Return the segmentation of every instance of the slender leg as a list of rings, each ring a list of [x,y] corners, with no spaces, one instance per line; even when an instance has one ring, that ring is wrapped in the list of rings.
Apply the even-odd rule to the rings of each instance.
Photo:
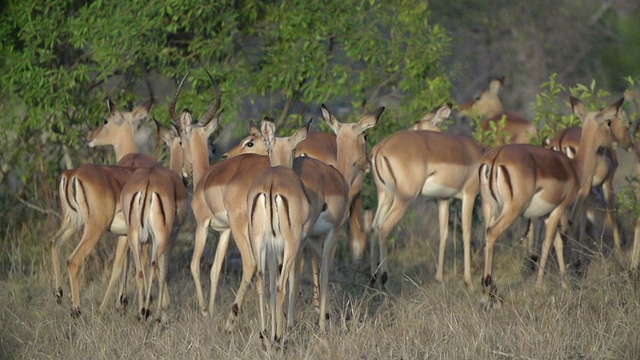
[[[211,285],[209,303],[209,312],[212,313],[215,306],[216,293],[220,275],[222,269],[222,265],[226,256],[231,233],[231,229],[226,229],[220,233],[219,239],[211,270],[210,277],[210,281]]]
[[[195,283],[197,299],[198,299],[199,307],[202,315],[207,316],[208,314],[205,304],[200,276],[200,262],[206,241],[208,229],[209,219],[205,220],[198,220],[196,229],[194,249],[192,259],[190,266],[191,272]]]
[[[336,246],[337,243],[338,233],[337,229],[332,229],[327,235],[324,247],[321,261],[320,278],[320,318],[319,323],[320,331],[324,332],[326,328],[326,320],[328,315],[327,310],[327,298],[329,290],[328,281],[329,275]]]
[[[438,202],[440,235],[439,252],[438,262],[436,276],[436,281],[440,283],[444,283],[444,266],[445,254],[446,242],[448,235],[449,212],[450,200],[448,199],[439,199]]]
[[[116,280],[119,278],[125,265],[125,261],[127,258],[128,245],[128,241],[126,236],[118,236],[118,239],[115,257],[111,274],[107,289],[105,293],[101,304],[98,313],[99,318],[103,314],[106,309],[107,303],[115,285]]]
[[[67,266],[69,274],[71,291],[72,305],[71,312],[73,317],[80,315],[80,307],[79,284],[78,274],[80,269],[80,267],[88,253],[93,249],[102,235],[106,231],[108,224],[106,224],[100,228],[86,224],[81,241],[79,243],[76,248],[67,261]]]
[[[54,235],[53,239],[50,243],[51,254],[52,260],[55,285],[54,293],[56,298],[56,302],[60,305],[63,294],[63,291],[61,286],[62,280],[59,253],[59,247],[66,243],[78,230],[78,228],[67,215],[63,220],[59,231]]]
[[[564,212],[565,208],[564,206],[559,206],[551,212],[547,221],[545,232],[545,238],[543,244],[539,268],[537,277],[535,285],[535,290],[538,291],[541,289],[547,260],[551,245],[557,233],[559,221]]]

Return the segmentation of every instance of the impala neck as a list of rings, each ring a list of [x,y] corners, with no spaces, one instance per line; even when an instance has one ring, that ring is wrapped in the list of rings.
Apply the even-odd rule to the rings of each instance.
[[[118,162],[125,156],[132,153],[136,153],[137,151],[134,139],[133,131],[129,132],[117,138],[113,145],[116,157],[116,161]]]
[[[170,164],[169,169],[179,174],[180,174],[183,163],[183,153],[179,137],[178,139],[174,139],[171,145],[170,150]]]
[[[209,147],[207,138],[201,130],[193,128],[191,138],[193,182],[194,190],[196,186],[203,178],[209,166]]]
[[[337,170],[341,173],[348,185],[350,190],[349,193],[351,198],[352,191],[351,190],[358,175],[360,171],[365,171],[367,164],[356,163],[353,155],[354,150],[344,146],[341,146],[340,141],[342,139],[337,139]]]
[[[596,140],[598,133],[598,127],[596,123],[590,120],[583,125],[581,137],[578,149],[574,159],[574,163],[580,186],[579,194],[584,197],[588,195],[591,190],[592,180],[596,167],[596,153],[599,146]]]

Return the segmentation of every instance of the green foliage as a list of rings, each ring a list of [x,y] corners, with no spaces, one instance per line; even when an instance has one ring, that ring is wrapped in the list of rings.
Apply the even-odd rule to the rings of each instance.
[[[475,140],[485,148],[490,148],[498,144],[505,144],[510,142],[510,134],[505,130],[506,124],[507,116],[503,115],[499,121],[487,121],[488,128],[484,130],[483,124],[483,120],[481,116],[473,116],[474,128],[472,136]]]
[[[277,117],[285,132],[299,125],[305,112],[317,112],[323,101],[332,109],[341,105],[352,104],[353,115],[336,114],[343,120],[351,120],[382,104],[391,105],[371,137],[374,143],[393,131],[407,126],[430,109],[451,99],[451,84],[440,59],[448,54],[449,38],[442,26],[431,24],[428,3],[414,0],[377,1],[373,0],[312,2],[300,1],[217,1],[212,3],[201,0],[150,2],[137,0],[116,2],[98,0],[90,2],[64,1],[52,2],[9,0],[0,11],[0,82],[4,85],[1,101],[4,112],[0,129],[2,158],[0,183],[3,208],[11,208],[16,196],[41,204],[54,198],[55,182],[66,158],[74,164],[90,161],[105,162],[82,145],[82,138],[89,128],[95,128],[106,113],[104,98],[111,98],[120,108],[130,108],[152,95],[157,101],[151,113],[161,122],[169,121],[164,104],[173,94],[174,86],[166,88],[167,80],[178,81],[188,69],[194,70],[182,94],[179,106],[193,109],[197,117],[212,102],[212,83],[200,68],[207,67],[223,91],[223,126],[245,111],[247,101],[259,108],[253,112]]]
[[[533,122],[538,130],[537,136],[532,139],[532,144],[544,145],[555,136],[558,131],[573,126],[580,126],[581,122],[579,118],[572,113],[567,92],[571,95],[578,98],[586,105],[589,110],[594,110],[601,109],[607,106],[607,98],[610,94],[602,88],[598,88],[594,79],[588,86],[578,83],[573,87],[567,88],[556,81],[556,75],[555,73],[550,76],[549,80],[540,86],[540,91],[536,97],[536,101],[533,106],[535,115]]]

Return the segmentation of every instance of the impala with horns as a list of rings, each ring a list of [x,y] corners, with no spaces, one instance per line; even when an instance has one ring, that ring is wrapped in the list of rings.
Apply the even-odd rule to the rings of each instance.
[[[497,124],[505,118],[505,126],[502,130],[507,134],[507,138],[503,139],[497,139],[499,143],[491,145],[496,146],[507,143],[529,143],[531,138],[537,134],[537,130],[531,122],[520,115],[520,114],[504,110],[501,102],[498,96],[499,91],[504,84],[504,77],[491,80],[489,87],[481,92],[471,100],[464,104],[460,108],[460,114],[472,117],[479,117],[482,119],[481,126],[481,131],[488,131],[495,127],[490,124],[492,122]]]
[[[412,130],[404,130],[387,137],[375,146],[372,151],[372,171],[377,191],[378,204],[373,220],[372,228],[371,261],[372,281],[377,282],[379,273],[381,279],[380,283],[383,287],[387,279],[387,237],[393,228],[405,214],[410,204],[420,195],[437,199],[439,212],[440,242],[436,279],[439,283],[444,281],[444,263],[446,240],[448,236],[448,222],[450,203],[453,198],[462,199],[462,217],[464,248],[464,279],[468,287],[473,287],[471,279],[471,231],[473,206],[479,190],[477,171],[482,151],[481,146],[469,137],[454,135],[437,131]],[[439,122],[450,114],[450,108],[446,105],[432,112],[431,121]],[[375,248],[378,244],[380,254],[378,264],[375,257]]]
[[[617,154],[615,148],[618,144],[628,151],[633,147],[629,131],[630,123],[624,111],[619,111],[617,116],[613,117],[610,127],[613,139],[614,148],[602,147],[598,148],[596,155],[596,166],[592,181],[592,187],[601,187],[602,189],[605,201],[605,226],[609,228],[613,234],[615,249],[619,255],[621,251],[621,236],[618,222],[614,214],[615,210],[615,194],[613,186],[613,181],[618,164]],[[579,147],[582,131],[582,127],[574,126],[562,130],[556,134],[554,138],[549,141],[548,146],[553,150],[565,153],[569,158],[574,159]]]
[[[613,139],[610,126],[624,100],[619,100],[602,111],[588,112],[582,102],[571,96],[572,111],[583,121],[582,134],[578,148],[573,161],[563,153],[537,146],[522,144],[505,145],[491,150],[483,155],[479,171],[483,213],[486,225],[485,232],[485,267],[482,279],[483,301],[489,307],[497,297],[497,290],[492,276],[493,254],[494,245],[501,234],[521,215],[527,218],[537,218],[547,216],[545,234],[535,287],[536,291],[541,288],[547,259],[552,242],[555,248],[563,287],[568,287],[565,272],[566,268],[563,255],[563,240],[557,228],[563,218],[562,229],[569,227],[565,212],[572,203],[577,200],[573,226],[584,216],[580,207],[590,190],[596,163],[595,159],[598,148],[610,146]]]
[[[147,155],[132,154],[135,150],[134,134],[135,124],[148,116],[153,100],[148,100],[135,108],[130,112],[122,112],[115,107],[111,101],[107,101],[109,113],[100,128],[93,131],[86,137],[90,147],[113,144],[119,166],[85,164],[75,169],[63,171],[59,181],[58,191],[63,216],[60,228],[53,238],[50,244],[55,284],[55,295],[59,304],[63,293],[61,285],[62,276],[60,267],[59,248],[83,227],[82,237],[67,261],[70,282],[72,315],[76,316],[80,315],[80,295],[78,274],[84,259],[95,246],[103,234],[108,230],[117,235],[125,235],[126,231],[120,208],[120,193],[124,184],[134,171],[134,167],[158,164]],[[126,248],[127,240],[125,236],[118,236],[118,248]],[[122,306],[126,301],[123,294],[124,283],[118,301]]]
[[[293,171],[294,149],[307,135],[309,129],[310,121],[288,138],[275,137],[275,125],[271,119],[265,118],[260,127],[262,136],[267,146],[271,168],[267,169],[260,177],[254,180],[248,190],[247,199],[249,238],[257,264],[257,286],[259,297],[261,325],[260,336],[266,349],[270,347],[267,340],[265,292],[265,276],[268,269],[271,316],[271,343],[277,346],[282,344],[284,332],[284,301],[288,290],[290,297],[289,304],[291,310],[295,301],[297,267],[296,262],[303,247],[303,240],[312,228],[324,205],[313,197],[308,197],[298,174]],[[294,317],[294,311],[288,311],[289,323]],[[278,269],[281,261],[282,270]]]

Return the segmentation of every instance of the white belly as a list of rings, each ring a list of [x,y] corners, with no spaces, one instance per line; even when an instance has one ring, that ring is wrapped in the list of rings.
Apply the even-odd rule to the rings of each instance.
[[[529,204],[523,213],[523,216],[527,218],[535,218],[547,215],[548,214],[557,207],[557,204],[551,203],[545,201],[539,196],[534,196]]]
[[[117,235],[127,235],[127,228],[123,212],[121,211],[117,213],[116,213],[114,217],[113,221],[110,227],[110,232]]]
[[[421,192],[423,196],[438,198],[448,198],[452,197],[458,193],[461,189],[457,188],[448,187],[443,185],[427,179],[427,181],[423,185]]]

